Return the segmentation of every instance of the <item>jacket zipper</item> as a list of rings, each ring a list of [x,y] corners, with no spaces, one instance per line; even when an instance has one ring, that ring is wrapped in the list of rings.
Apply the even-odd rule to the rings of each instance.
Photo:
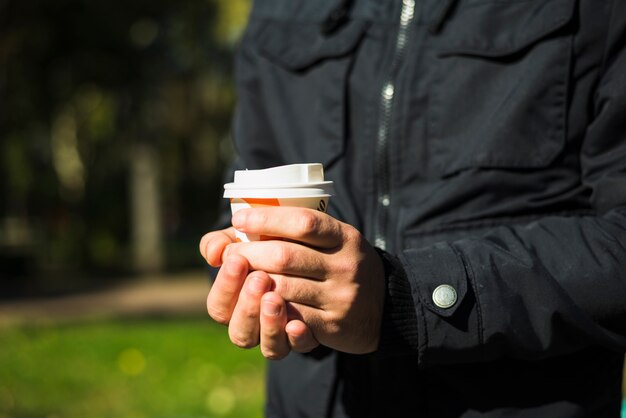
[[[390,160],[389,140],[392,111],[395,93],[395,79],[407,45],[407,37],[410,23],[413,21],[415,12],[415,0],[403,0],[400,15],[400,23],[396,39],[395,48],[388,77],[383,84],[380,99],[380,120],[378,129],[375,155],[376,159],[376,169],[377,199],[375,215],[374,246],[384,250],[388,247],[386,237],[390,205],[391,205],[389,160]]]

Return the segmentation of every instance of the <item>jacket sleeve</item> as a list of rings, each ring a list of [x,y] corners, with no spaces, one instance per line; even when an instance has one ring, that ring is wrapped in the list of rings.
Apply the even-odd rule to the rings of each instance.
[[[595,117],[589,126],[580,151],[581,180],[590,190],[595,215],[575,217],[545,217],[526,225],[495,228],[480,238],[441,243],[427,248],[405,250],[398,257],[401,266],[392,277],[392,282],[406,280],[409,284],[388,286],[386,311],[404,309],[408,291],[412,299],[416,332],[407,333],[407,314],[387,311],[383,326],[395,331],[393,338],[383,334],[381,346],[404,334],[404,352],[416,346],[421,365],[486,361],[505,356],[526,359],[549,357],[576,351],[592,345],[599,345],[618,351],[626,351],[626,20],[626,10],[621,2],[614,2],[621,10],[614,10],[608,33],[603,71],[593,99]],[[433,291],[444,283],[456,290],[457,302],[450,308],[441,308],[433,300]]]

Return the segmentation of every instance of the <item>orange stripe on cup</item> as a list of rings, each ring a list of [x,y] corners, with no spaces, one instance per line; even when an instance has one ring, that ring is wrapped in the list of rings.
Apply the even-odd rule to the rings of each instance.
[[[280,203],[278,199],[274,198],[245,198],[241,200],[243,200],[247,203],[252,207],[259,207],[276,206],[280,206]]]
[[[280,206],[279,200],[275,198],[231,198],[231,203],[235,202],[239,200],[244,202],[250,205],[250,207],[257,207]]]

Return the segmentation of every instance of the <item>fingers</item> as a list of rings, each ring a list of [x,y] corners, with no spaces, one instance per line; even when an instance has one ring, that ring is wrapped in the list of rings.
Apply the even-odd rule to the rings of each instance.
[[[223,262],[222,255],[227,245],[235,242],[235,235],[234,228],[231,227],[226,229],[205,234],[201,239],[199,246],[199,250],[201,254],[210,266],[217,267],[221,266]]]
[[[275,291],[265,297],[262,296],[274,285],[276,289],[282,289],[288,294],[299,291],[293,290],[305,285],[311,280],[280,276],[272,277],[263,271],[256,271],[247,276],[229,323],[229,337],[234,344],[242,348],[251,348],[261,343],[261,350],[264,356],[270,359],[279,359],[287,355],[291,349],[305,354],[319,345],[308,326],[301,320],[304,316],[300,313],[304,310],[306,317],[312,317],[314,310],[297,304],[286,304],[283,298]],[[300,282],[294,287],[290,287],[293,281]]]
[[[305,354],[319,345],[308,326],[301,320],[303,317],[300,312],[305,311],[307,316],[311,318],[313,310],[299,305],[285,304],[284,300],[275,291],[263,297],[272,285],[272,278],[264,272],[257,271],[250,274],[246,279],[233,312],[229,325],[229,337],[234,344],[242,348],[252,348],[260,343],[263,355],[270,359],[279,359],[287,355],[291,349]],[[283,278],[287,281],[292,278]],[[300,306],[299,309],[293,306]]]
[[[308,326],[303,322],[299,320],[291,320],[286,324],[285,328],[290,346],[291,346],[292,350],[302,353],[307,353],[311,351],[319,345],[319,342],[316,340]]]
[[[309,247],[292,242],[271,240],[272,241],[261,241],[233,244],[228,247],[228,255],[237,254],[247,259],[252,270],[261,270],[270,273],[277,273],[323,280],[326,275],[327,267],[327,255]]]
[[[220,269],[207,298],[207,310],[210,316],[218,322],[225,325],[229,323],[233,311],[235,307],[243,284],[248,273],[248,263],[245,258],[237,255],[233,255],[228,257]]]
[[[279,295],[287,302],[291,302],[310,306],[319,309],[324,309],[325,302],[322,288],[323,284],[314,280],[302,278],[294,276],[289,276],[277,274],[270,274],[274,284],[273,291]]]
[[[341,223],[327,214],[307,208],[289,207],[273,207],[267,208],[242,209],[232,216],[232,225],[241,232],[279,237],[301,242],[316,247],[328,249],[334,248],[343,242],[343,232]]]
[[[246,279],[232,315],[229,325],[229,336],[234,345],[244,348],[252,348],[259,344],[261,298],[270,288],[272,284],[272,280],[265,272],[252,272]]]
[[[284,358],[290,351],[289,343],[285,329],[287,321],[287,315],[285,303],[279,295],[273,292],[268,292],[261,298],[260,333],[260,348],[263,356],[269,359],[276,360]]]

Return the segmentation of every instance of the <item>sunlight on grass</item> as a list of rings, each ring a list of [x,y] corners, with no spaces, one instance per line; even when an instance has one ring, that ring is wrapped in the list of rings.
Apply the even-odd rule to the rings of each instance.
[[[0,418],[112,418],[181,418],[240,417],[253,418],[262,416],[264,362],[258,350],[240,350],[231,345],[224,328],[204,319],[180,320],[120,320],[104,322],[61,325],[46,325],[6,328],[0,329]],[[626,401],[623,406],[622,417],[626,418]]]
[[[140,374],[144,370],[145,366],[145,359],[141,351],[134,348],[128,348],[120,353],[118,360],[118,365],[121,371],[128,375],[132,376]]]
[[[240,350],[231,345],[224,329],[206,320],[141,320],[121,321],[67,325],[33,326],[3,329],[0,336],[0,418],[45,417],[49,418],[100,417],[146,418],[159,417],[261,417],[262,411],[264,363],[258,350]]]

